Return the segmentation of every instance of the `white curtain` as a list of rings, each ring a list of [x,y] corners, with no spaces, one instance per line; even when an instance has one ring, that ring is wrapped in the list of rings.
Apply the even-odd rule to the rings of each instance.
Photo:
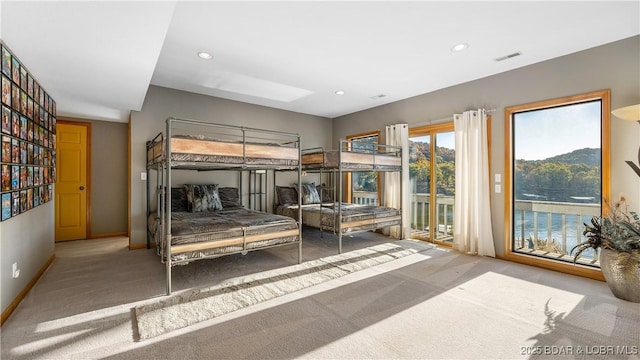
[[[385,206],[402,209],[402,226],[396,226],[390,227],[388,235],[398,239],[404,239],[409,237],[410,233],[410,216],[409,169],[409,155],[408,124],[398,124],[386,126],[386,145],[402,146],[402,172],[385,172],[384,179],[383,206]]]
[[[485,109],[478,109],[454,115],[455,141],[455,183],[454,232],[453,246],[456,250],[467,253],[495,257],[495,250],[491,224],[490,191],[487,130],[487,118]]]

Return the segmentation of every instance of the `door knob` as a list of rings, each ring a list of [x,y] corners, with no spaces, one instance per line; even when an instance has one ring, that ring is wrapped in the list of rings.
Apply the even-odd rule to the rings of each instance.
[[[78,189],[83,190],[86,188],[84,186],[79,186],[81,187]]]

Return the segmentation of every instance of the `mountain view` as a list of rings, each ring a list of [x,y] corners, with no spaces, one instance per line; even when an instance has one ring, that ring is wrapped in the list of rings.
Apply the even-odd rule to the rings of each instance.
[[[601,160],[600,150],[593,148],[584,148],[540,160],[524,160],[520,159],[515,161],[514,178],[516,200],[540,200],[566,202],[599,202],[601,194],[600,184],[601,172],[600,168]],[[411,192],[418,193],[428,193],[429,189],[431,158],[429,144],[421,142],[411,142],[410,159],[410,175],[414,185]],[[438,187],[437,194],[455,195],[455,150],[442,147],[436,147],[436,155],[438,167],[436,173]]]
[[[599,203],[601,195],[601,157],[599,149],[583,148],[568,153],[555,156],[542,160],[531,161],[523,160],[516,160],[515,165],[514,178],[516,200],[543,200],[565,202],[578,202]]]

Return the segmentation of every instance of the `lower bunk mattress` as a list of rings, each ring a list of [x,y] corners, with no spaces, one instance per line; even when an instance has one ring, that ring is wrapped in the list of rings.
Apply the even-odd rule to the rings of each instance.
[[[344,203],[325,203],[323,204],[312,204],[302,205],[302,223],[307,226],[329,231],[347,233],[352,232],[373,230],[390,226],[401,225],[401,211],[395,208],[379,206]],[[277,214],[287,216],[294,219],[298,219],[298,205],[278,205],[276,212]]]
[[[243,208],[234,208],[208,212],[171,212],[171,258],[173,263],[187,263],[193,260],[252,250],[301,241],[297,220],[289,217],[261,212]],[[155,241],[161,256],[166,260],[167,251],[164,238],[163,227],[156,213],[149,215],[148,221],[150,234]]]

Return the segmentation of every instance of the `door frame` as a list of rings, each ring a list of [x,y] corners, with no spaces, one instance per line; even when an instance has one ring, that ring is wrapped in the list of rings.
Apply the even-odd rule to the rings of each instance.
[[[91,159],[91,123],[87,122],[58,119],[56,124],[61,124],[75,126],[85,126],[87,134],[87,138],[85,146],[86,156],[86,162],[85,166],[86,172],[86,222],[85,228],[86,227],[85,239],[90,239],[91,229]],[[60,159],[56,159],[57,163]],[[58,221],[55,218],[54,221]]]

